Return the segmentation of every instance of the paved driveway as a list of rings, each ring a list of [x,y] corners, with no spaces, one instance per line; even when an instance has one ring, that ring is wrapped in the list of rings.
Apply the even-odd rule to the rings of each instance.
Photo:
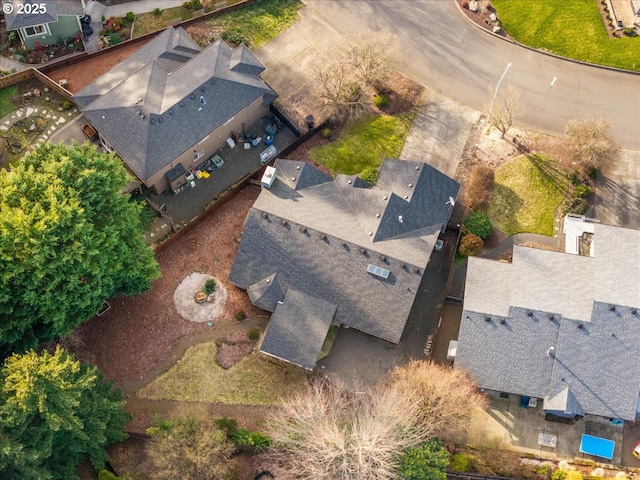
[[[619,161],[615,164],[604,168],[597,181],[596,188],[596,198],[594,207],[590,215],[605,223],[629,228],[640,229],[640,152],[623,150]]]

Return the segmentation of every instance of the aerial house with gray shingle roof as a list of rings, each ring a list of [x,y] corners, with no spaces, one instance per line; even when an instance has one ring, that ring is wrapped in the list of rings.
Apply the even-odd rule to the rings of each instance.
[[[582,255],[514,246],[512,263],[506,263],[480,258],[469,258],[463,311],[454,367],[468,371],[481,388],[536,398],[544,401],[544,410],[555,415],[570,418],[587,414],[627,420],[636,420],[640,390],[640,231],[589,222],[585,231],[591,240],[591,247]],[[578,253],[575,244],[566,250]]]
[[[266,67],[243,45],[233,49],[221,40],[202,50],[182,28],[169,27],[115,67],[75,94],[74,100],[99,133],[101,143],[110,150],[115,150],[144,184],[159,194],[169,188],[169,178],[175,181],[175,171],[182,175],[197,167],[223,146],[228,138],[268,113],[270,104],[278,96],[259,77]]]
[[[80,17],[84,14],[83,10],[87,2],[83,0],[2,0],[2,4],[7,31],[17,31],[22,43],[27,50],[34,49],[38,45],[43,47],[72,39],[81,33]]]
[[[229,278],[232,283],[246,290],[254,304],[273,313],[261,347],[262,352],[309,369],[313,369],[331,324],[344,325],[395,343],[399,342],[430,256],[439,235],[447,225],[459,187],[457,182],[424,163],[386,159],[381,166],[377,184],[373,187],[354,176],[339,175],[334,179],[304,162],[277,159],[275,177],[269,188],[264,188],[246,217],[243,236]]]

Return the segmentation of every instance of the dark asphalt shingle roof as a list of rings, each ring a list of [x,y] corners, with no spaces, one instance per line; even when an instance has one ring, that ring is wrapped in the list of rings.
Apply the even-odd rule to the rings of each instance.
[[[633,270],[639,259],[640,232],[596,223],[594,237],[594,258],[514,246],[512,264],[474,258],[469,259],[464,307],[459,335],[455,366],[468,371],[480,387],[544,399],[544,409],[581,415],[585,413],[634,421],[640,388],[640,316],[634,309],[640,309],[638,272]],[[629,249],[623,255],[619,249],[622,245]]]
[[[265,310],[274,312],[279,302],[283,300],[285,295],[285,291],[278,277],[277,273],[273,273],[273,274],[248,287],[247,292],[253,304]]]
[[[59,15],[79,16],[83,16],[83,8],[80,0],[47,0],[46,2],[42,0],[2,0],[3,12],[6,4],[12,6],[12,13],[4,13],[7,30],[14,30],[20,28],[56,22]],[[39,5],[44,4],[46,9],[45,13],[29,14],[19,13],[18,6],[20,4]],[[38,8],[38,12],[42,11]]]
[[[257,76],[259,61],[243,45],[232,51],[221,39],[202,51],[183,29],[168,28],[117,66],[74,95],[74,99],[81,108],[84,114],[142,180],[146,181],[177,157],[192,148],[206,136],[263,95],[272,92]],[[237,50],[247,50],[237,54]]]
[[[336,309],[336,304],[300,291],[294,288],[289,288],[283,300],[276,307],[272,315],[260,348],[262,352],[310,370],[313,370],[319,357],[322,346],[332,322]]]
[[[289,287],[336,304],[335,321],[395,343],[399,341],[430,255],[438,235],[449,219],[450,209],[439,209],[439,219],[429,212],[420,212],[415,206],[407,205],[402,208],[415,230],[384,240],[374,240],[374,228],[382,228],[375,212],[384,217],[387,202],[382,198],[392,194],[378,187],[362,188],[348,183],[352,177],[340,176],[334,181],[305,163],[286,160],[276,160],[276,178],[270,190],[264,189],[247,216],[242,240],[229,278],[234,284],[246,289],[275,273],[287,292]],[[444,205],[449,196],[456,197],[459,188],[458,184],[433,168],[421,163],[386,159],[381,170],[381,177],[397,173],[401,166],[412,171],[419,167],[414,185],[416,190],[429,189],[427,193],[414,195],[421,209],[430,209],[426,198],[430,195],[433,202]],[[390,271],[388,280],[366,272],[370,263]],[[384,168],[387,163],[396,163],[396,169]],[[373,230],[368,234],[369,224]]]

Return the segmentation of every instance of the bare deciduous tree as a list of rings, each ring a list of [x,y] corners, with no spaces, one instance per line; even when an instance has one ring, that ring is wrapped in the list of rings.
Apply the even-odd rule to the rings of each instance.
[[[193,418],[187,418],[178,420],[165,421],[148,430],[152,437],[147,447],[147,454],[157,470],[156,478],[165,479],[226,480],[232,472],[232,466],[230,460],[235,448],[227,438],[226,434],[212,425],[201,422]]]
[[[467,424],[475,407],[483,407],[486,403],[485,397],[478,393],[469,377],[461,371],[420,361],[416,361],[396,369],[387,381],[363,392],[353,393],[322,380],[315,382],[309,392],[291,398],[267,420],[267,432],[273,441],[266,460],[278,465],[293,478],[312,478],[389,480],[398,478],[401,456],[408,448],[417,446],[435,436],[445,435]]]
[[[269,434],[273,442],[270,452],[271,460],[278,462],[294,478],[311,478],[388,480],[398,478],[400,455],[409,447],[417,445],[429,437],[426,431],[416,426],[418,403],[400,395],[396,389],[390,386],[376,388],[359,394],[354,394],[323,381],[317,381],[308,393],[299,395],[287,401],[267,422]]]
[[[348,40],[348,45],[344,54],[345,60],[353,67],[359,78],[366,85],[378,88],[383,85],[386,78],[394,65],[391,55],[395,41],[394,37],[388,32],[377,32],[377,33],[366,35],[356,35]]]
[[[517,90],[510,85],[497,94],[489,113],[489,122],[497,129],[501,132],[503,139],[506,134],[522,115],[524,111],[524,106],[522,102],[521,97]],[[495,95],[495,91],[492,91],[492,97]]]
[[[393,43],[393,38],[390,34],[379,33],[373,35],[363,36],[355,36],[349,40],[346,48],[332,62],[322,58],[316,58],[314,70],[318,84],[318,94],[323,103],[329,110],[332,116],[346,115],[356,117],[371,109],[371,101],[374,91],[382,88],[393,67],[390,51]]]
[[[359,116],[363,112],[369,109],[370,103],[363,93],[362,87],[357,80],[351,65],[345,62],[336,62],[324,64],[320,61],[316,63],[315,72],[318,82],[319,95],[325,107],[329,109],[332,116],[338,116],[344,114],[355,117]]]
[[[567,153],[573,166],[584,172],[592,168],[598,169],[608,163],[615,161],[619,157],[620,148],[610,132],[611,124],[606,120],[596,116],[584,119],[572,119],[568,121],[565,128],[565,132],[568,137],[566,145]]]
[[[422,429],[427,431],[431,435],[440,438],[446,438],[460,428],[465,428],[469,421],[475,407],[486,407],[486,398],[476,390],[475,385],[469,376],[463,371],[432,363],[415,360],[404,366],[396,368],[392,375],[393,385],[401,395],[413,402],[417,402],[420,408],[419,419]]]

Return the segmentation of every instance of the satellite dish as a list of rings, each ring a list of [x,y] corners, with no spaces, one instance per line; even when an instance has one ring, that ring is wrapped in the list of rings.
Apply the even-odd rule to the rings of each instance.
[[[447,204],[451,204],[449,205],[453,206],[455,205],[455,199],[453,197],[449,196],[449,200],[445,203]]]

